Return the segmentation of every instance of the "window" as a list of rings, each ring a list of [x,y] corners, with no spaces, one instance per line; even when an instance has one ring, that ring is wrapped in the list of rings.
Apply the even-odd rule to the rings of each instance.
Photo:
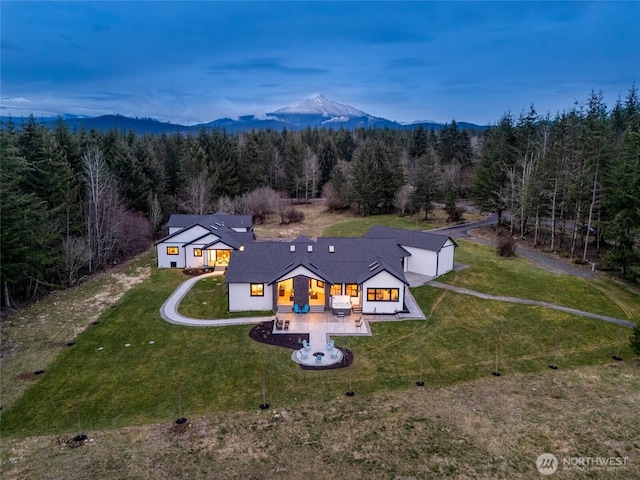
[[[370,301],[396,302],[399,300],[399,288],[367,288],[367,300]]]
[[[251,296],[264,296],[264,284],[260,283],[258,284],[250,284],[251,292]]]
[[[350,296],[353,297],[357,297],[358,295],[358,285],[356,284],[346,284],[345,289],[345,294]]]
[[[193,253],[194,257],[202,257],[202,249],[198,248],[194,248]]]
[[[178,255],[179,253],[179,247],[175,246],[168,246],[167,249],[167,254],[170,255]]]
[[[317,280],[316,283],[317,287],[320,288],[324,288],[325,286],[325,282]]]
[[[331,295],[341,295],[342,293],[342,285],[340,284],[335,284],[331,286],[330,296]]]

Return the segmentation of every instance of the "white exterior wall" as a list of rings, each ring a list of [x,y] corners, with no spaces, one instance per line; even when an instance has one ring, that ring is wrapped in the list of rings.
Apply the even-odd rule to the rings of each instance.
[[[178,243],[171,241],[159,243],[156,247],[157,248],[158,268],[171,268],[171,262],[176,262],[176,268],[185,268],[185,253],[183,248],[182,243]],[[179,251],[179,255],[167,255],[167,246],[173,246],[178,247]]]
[[[438,275],[442,275],[454,269],[454,262],[455,244],[449,239],[445,244],[441,250],[439,254]]]
[[[169,227],[169,233],[167,234],[171,235],[183,229],[185,227]]]
[[[386,271],[382,271],[362,284],[362,313],[367,314],[380,313],[393,314],[404,309],[404,295],[405,287],[404,283]],[[399,288],[399,296],[397,302],[367,301],[367,288]]]
[[[229,291],[228,295],[229,301],[229,311],[269,311],[273,310],[273,286],[264,283],[264,296],[258,297],[252,297],[251,292],[250,283],[231,283],[228,285]]]
[[[184,247],[185,255],[185,262],[187,268],[199,268],[204,266],[204,255],[206,254],[203,250],[202,256],[198,257],[194,256],[194,249],[201,248],[204,244],[201,245],[197,244],[191,244]]]
[[[434,277],[437,275],[436,271],[438,263],[438,255],[436,252],[420,249],[419,248],[402,245],[400,245],[412,255],[405,258],[406,262],[406,266],[405,271],[407,271]]]
[[[193,257],[193,248],[199,248],[201,245],[192,244],[184,246],[187,243],[199,237],[203,237],[202,241],[207,241],[203,245],[215,241],[218,237],[212,234],[205,237],[202,236],[210,231],[198,225],[197,225],[184,230],[176,229],[182,232],[164,242],[158,243],[157,248],[158,268],[171,268],[171,262],[176,262],[176,268],[199,267],[203,265],[203,259],[199,257]],[[168,246],[179,246],[179,255],[168,255],[166,252]]]

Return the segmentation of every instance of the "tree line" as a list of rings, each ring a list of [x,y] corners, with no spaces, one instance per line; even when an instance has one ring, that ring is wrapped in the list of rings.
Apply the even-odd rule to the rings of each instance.
[[[419,126],[412,130],[380,128],[347,130],[308,128],[300,132],[266,129],[230,135],[223,130],[201,130],[197,135],[167,134],[138,136],[132,132],[85,130],[71,131],[61,118],[50,128],[31,117],[17,126],[11,119],[0,127],[2,197],[0,274],[2,278],[2,304],[6,307],[54,288],[72,285],[84,276],[147,249],[171,213],[208,213],[219,210],[253,215],[257,223],[278,210],[285,221],[283,200],[303,202],[323,196],[330,211],[351,210],[362,215],[396,212],[402,215],[422,212],[427,219],[437,202],[445,203],[452,219],[456,220],[455,198],[472,197],[485,209],[505,217],[512,234],[527,235],[550,230],[552,248],[570,243],[576,251],[579,237],[597,230],[596,243],[614,242],[609,259],[630,275],[637,261],[638,199],[638,105],[634,89],[609,112],[599,96],[594,93],[585,108],[577,106],[552,118],[539,116],[533,108],[516,120],[508,113],[486,132],[465,131],[454,120],[437,132]]]
[[[484,139],[482,157],[475,170],[472,194],[478,204],[488,211],[494,212],[507,223],[511,235],[532,237],[535,245],[545,245],[552,251],[563,249],[583,262],[589,261],[589,255],[603,254],[605,265],[615,269],[623,276],[637,279],[639,262],[638,239],[640,224],[640,107],[635,86],[624,100],[619,99],[611,110],[607,108],[600,93],[592,92],[586,105],[577,105],[552,117],[539,115],[533,106],[515,120],[510,113],[505,113],[496,126],[488,131]]]

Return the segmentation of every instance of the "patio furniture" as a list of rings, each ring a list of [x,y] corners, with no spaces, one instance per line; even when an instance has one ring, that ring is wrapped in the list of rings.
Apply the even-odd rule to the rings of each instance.
[[[311,347],[305,338],[302,343],[305,350],[308,351],[312,348]]]
[[[308,304],[305,304],[301,310],[301,313],[305,314],[309,312],[309,308],[310,308]]]
[[[301,311],[300,307],[296,304],[295,303],[293,309],[294,313],[298,314],[302,312]]]
[[[276,328],[277,330],[281,330],[283,327],[284,323],[282,319],[278,319],[276,316]]]
[[[326,349],[330,351],[334,349],[335,342],[332,338],[328,344],[327,342]]]
[[[339,352],[339,350],[338,349],[334,349],[330,354],[331,358],[334,359],[338,358]]]
[[[315,359],[317,363],[322,362],[323,356],[318,354],[319,355],[315,355]]]
[[[284,326],[284,330],[288,330],[289,328],[290,322],[291,321],[287,319],[286,321],[285,319]]]
[[[362,317],[359,317],[355,322],[356,327],[362,327],[362,322],[363,324]]]
[[[303,350],[301,351],[300,352],[300,356],[303,360],[304,359],[308,358],[308,352],[307,352]]]

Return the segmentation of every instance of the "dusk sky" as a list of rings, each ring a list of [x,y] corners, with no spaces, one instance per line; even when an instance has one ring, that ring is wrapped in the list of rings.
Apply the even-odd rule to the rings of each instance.
[[[377,116],[399,121],[432,120],[496,123],[507,109],[516,115],[533,103],[539,113],[555,113],[585,102],[592,90],[602,91],[609,107],[640,83],[640,2],[486,2],[233,2],[16,2],[4,0],[0,3],[1,29],[0,114],[48,116],[66,113],[94,116],[114,113],[191,124],[248,114],[262,115],[319,93]]]

